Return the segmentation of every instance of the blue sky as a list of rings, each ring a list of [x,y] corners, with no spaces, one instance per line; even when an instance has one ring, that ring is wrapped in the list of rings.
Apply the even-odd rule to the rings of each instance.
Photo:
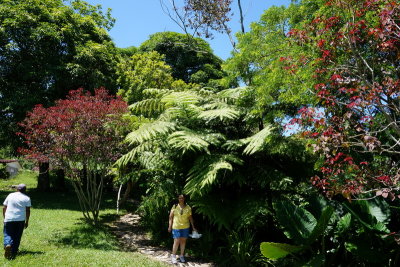
[[[170,31],[183,32],[180,28],[162,11],[159,0],[85,0],[90,4],[95,5],[100,4],[105,11],[108,7],[112,9],[112,16],[117,20],[112,30],[111,28],[110,34],[117,46],[122,48],[132,46],[138,46],[143,42],[148,39],[149,35],[157,32]],[[258,21],[263,11],[274,5],[286,5],[290,3],[290,0],[242,0],[242,4],[244,15],[246,30],[248,31],[251,22]],[[210,44],[216,55],[224,59],[229,58],[232,48],[227,35],[215,34],[214,39],[206,39]],[[239,31],[239,25],[238,18],[236,15],[231,22],[230,25],[234,32]],[[236,9],[236,5],[234,4],[233,12],[237,15]]]

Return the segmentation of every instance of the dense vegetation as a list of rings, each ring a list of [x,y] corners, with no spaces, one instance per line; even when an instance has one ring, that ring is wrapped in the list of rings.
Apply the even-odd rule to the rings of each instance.
[[[232,56],[224,62],[213,54],[207,42],[191,35],[168,32],[152,34],[140,47],[116,49],[106,32],[114,20],[79,0],[66,7],[61,1],[47,0],[47,5],[30,1],[5,1],[0,11],[2,49],[0,59],[9,65],[0,69],[4,87],[0,87],[0,116],[7,126],[0,134],[4,144],[0,154],[9,154],[24,141],[9,134],[20,131],[16,123],[22,121],[24,113],[39,104],[21,125],[25,128],[22,134],[32,157],[42,163],[44,156],[53,169],[61,168],[74,179],[77,192],[88,185],[96,185],[86,194],[96,200],[91,218],[80,197],[81,208],[88,220],[97,223],[101,195],[107,179],[114,178],[110,187],[118,186],[125,191],[121,205],[128,196],[140,200],[139,209],[143,224],[160,244],[169,244],[167,214],[177,194],[184,192],[193,208],[196,225],[204,236],[189,247],[194,254],[215,261],[222,266],[369,266],[373,264],[396,266],[399,260],[398,244],[399,162],[399,111],[400,5],[397,1],[379,0],[370,1],[314,0],[293,1],[289,6],[273,7],[265,11],[259,21],[252,24],[250,31],[238,33]],[[225,26],[232,1],[199,1],[186,1],[185,6],[191,19],[185,27],[230,32]],[[89,108],[70,96],[63,102],[68,89],[84,88],[91,91],[103,85],[120,98],[107,97],[106,106],[118,103],[116,110],[107,110],[102,99],[90,101]],[[63,40],[65,28],[72,30],[82,20],[91,34],[77,31],[74,36],[85,35],[85,60],[81,62],[82,38]],[[32,67],[32,61],[50,68],[46,71],[31,69],[28,79],[16,79],[17,66]],[[39,15],[28,31],[18,11],[28,7],[27,2],[32,2],[26,12]],[[56,42],[48,57],[23,57],[25,49],[43,54],[47,40]],[[64,12],[77,21],[62,20],[66,27],[57,28],[50,17]],[[51,36],[37,34],[44,26],[51,27]],[[91,70],[99,59],[107,62],[101,69]],[[31,94],[32,90],[39,92],[38,98],[22,97]],[[64,55],[55,63],[51,53]],[[15,98],[23,106],[22,110],[16,108]],[[76,118],[77,123],[66,123]],[[130,111],[123,110],[127,103]]]

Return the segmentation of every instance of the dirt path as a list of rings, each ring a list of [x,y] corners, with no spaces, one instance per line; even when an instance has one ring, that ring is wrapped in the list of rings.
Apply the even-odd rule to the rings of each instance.
[[[110,225],[112,233],[117,237],[119,241],[122,248],[126,251],[136,251],[146,255],[151,258],[172,265],[170,258],[170,250],[166,249],[162,247],[155,247],[151,245],[151,241],[139,224],[140,216],[136,214],[127,214],[122,216],[115,222]],[[198,259],[191,257],[186,257],[187,263],[182,263],[178,262],[175,266],[179,266],[182,267],[186,266],[195,267],[211,267],[216,266],[212,264],[204,262]]]

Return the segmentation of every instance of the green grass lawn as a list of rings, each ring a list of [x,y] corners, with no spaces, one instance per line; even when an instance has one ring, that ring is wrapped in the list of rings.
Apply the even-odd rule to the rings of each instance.
[[[59,267],[70,266],[146,266],[154,267],[167,265],[154,261],[139,253],[129,252],[124,252],[119,249],[115,238],[107,231],[107,227],[103,226],[96,228],[86,225],[82,220],[83,215],[80,211],[74,192],[64,193],[40,193],[35,191],[37,178],[36,173],[26,171],[9,180],[0,180],[0,198],[1,204],[7,195],[14,190],[9,186],[21,183],[26,183],[28,188],[27,195],[31,196],[32,204],[30,225],[24,232],[20,247],[20,252],[16,259],[10,261],[0,257],[0,266],[26,266],[30,267],[39,266],[55,266]],[[105,208],[101,213],[101,219],[103,223],[114,219],[118,216],[112,206],[112,199],[105,198]]]

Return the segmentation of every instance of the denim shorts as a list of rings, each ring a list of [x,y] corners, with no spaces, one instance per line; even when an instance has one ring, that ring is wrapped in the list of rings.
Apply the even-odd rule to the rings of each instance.
[[[172,229],[172,235],[174,239],[181,238],[188,238],[189,234],[189,228],[184,228],[186,229]]]

